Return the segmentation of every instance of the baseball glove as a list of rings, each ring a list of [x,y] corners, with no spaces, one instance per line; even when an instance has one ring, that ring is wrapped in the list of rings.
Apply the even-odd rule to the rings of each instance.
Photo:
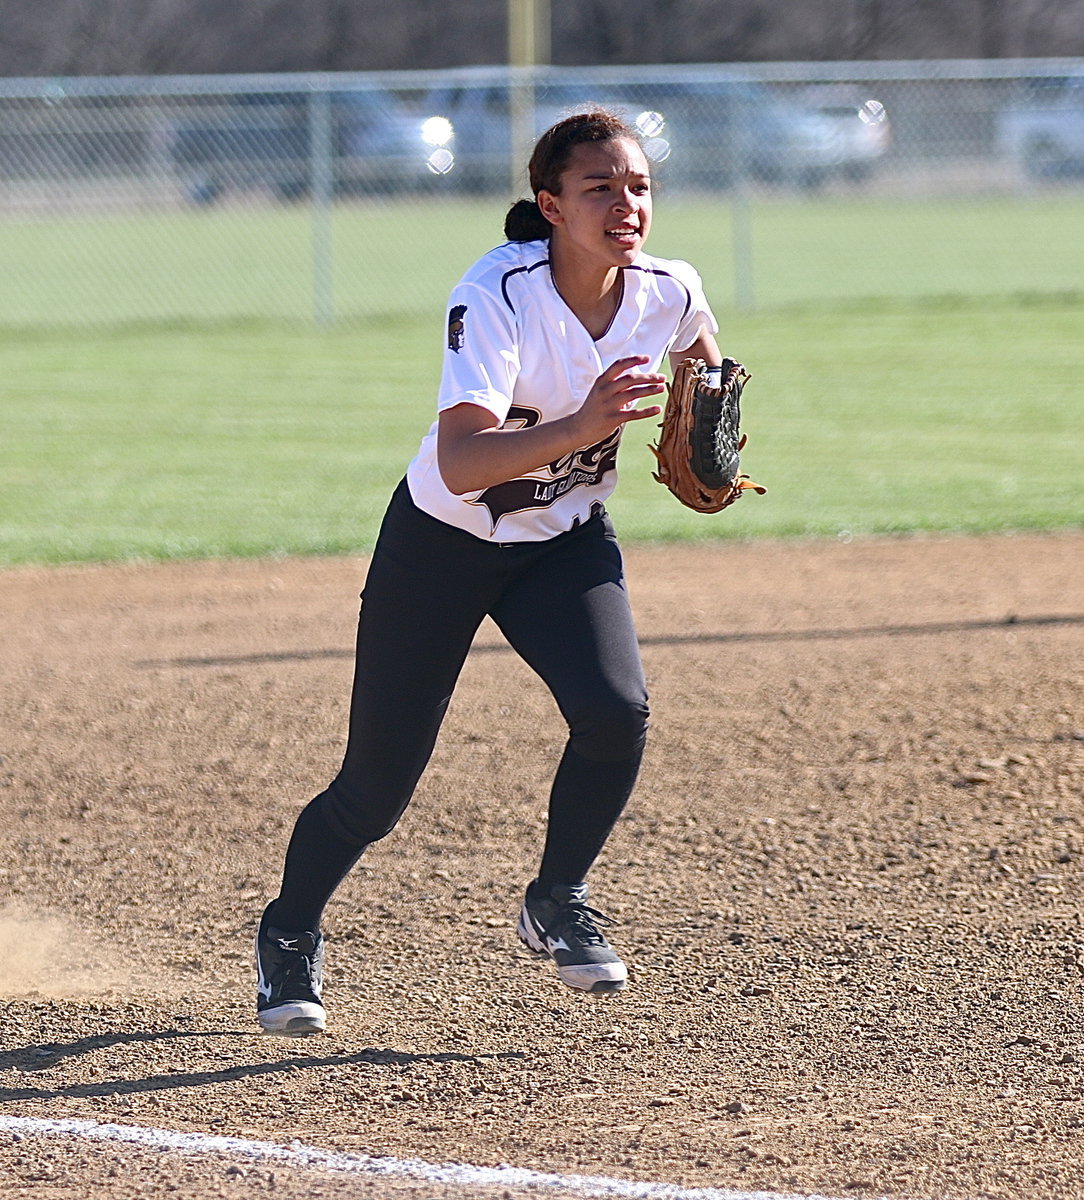
[[[707,365],[701,359],[686,359],[677,366],[668,392],[658,444],[650,446],[659,464],[654,478],[665,485],[685,505],[701,513],[717,513],[734,502],[749,488],[762,495],[767,490],[739,472],[739,453],[747,440],[740,432],[740,399],[745,384],[750,377],[743,366],[731,358],[722,362],[719,386],[711,386]]]

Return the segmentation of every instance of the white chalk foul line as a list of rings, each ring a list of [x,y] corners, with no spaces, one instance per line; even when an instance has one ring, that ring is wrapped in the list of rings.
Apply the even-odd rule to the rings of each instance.
[[[294,1141],[287,1145],[237,1138],[97,1122],[84,1119],[41,1119],[0,1115],[0,1131],[26,1136],[68,1137],[98,1141],[116,1142],[193,1155],[214,1155],[366,1176],[416,1180],[423,1183],[471,1187],[497,1187],[556,1192],[586,1197],[611,1196],[629,1200],[832,1200],[823,1196],[787,1196],[771,1193],[712,1188],[687,1188],[668,1184],[593,1176],[546,1173],[509,1166],[485,1167],[453,1163],[431,1163],[420,1160],[348,1154],[323,1150]]]

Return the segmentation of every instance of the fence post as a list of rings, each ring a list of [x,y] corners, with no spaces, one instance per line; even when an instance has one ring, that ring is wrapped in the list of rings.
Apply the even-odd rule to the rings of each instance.
[[[755,274],[749,182],[743,165],[742,174],[735,184],[731,209],[732,235],[732,253],[734,277],[734,304],[739,312],[752,312],[755,308]]]
[[[313,317],[317,328],[330,328],[334,323],[334,273],[332,217],[334,194],[334,151],[331,96],[329,80],[324,77],[311,81],[309,103],[309,140],[312,222]]]
[[[751,112],[748,105],[739,105],[734,151],[735,175],[733,184],[731,209],[732,233],[731,237],[734,278],[734,304],[739,312],[752,312],[755,307],[755,269],[753,247],[751,201],[752,165],[752,141],[755,136]]]
[[[509,114],[511,135],[510,192],[513,197],[518,196],[522,185],[522,164],[527,161],[539,131],[535,127],[535,68],[550,61],[550,0],[507,0],[509,84]]]

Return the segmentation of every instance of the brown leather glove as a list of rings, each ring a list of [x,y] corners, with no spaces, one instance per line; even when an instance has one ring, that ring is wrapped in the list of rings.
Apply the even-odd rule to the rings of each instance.
[[[739,472],[739,452],[747,441],[740,433],[740,400],[744,386],[750,377],[743,366],[731,358],[723,361],[719,386],[712,386],[707,365],[701,359],[687,359],[678,365],[668,392],[658,444],[650,446],[659,464],[655,479],[665,485],[686,506],[703,513],[716,513],[736,501],[746,489],[762,494],[767,490]]]

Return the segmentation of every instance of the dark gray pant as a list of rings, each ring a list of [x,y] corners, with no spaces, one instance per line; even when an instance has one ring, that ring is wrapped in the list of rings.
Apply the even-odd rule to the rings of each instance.
[[[362,596],[347,749],[338,775],[301,815],[291,841],[274,923],[288,929],[312,928],[323,905],[365,846],[389,833],[404,813],[428,760],[476,630],[488,614],[513,647],[549,687],[569,728],[569,738],[551,790],[547,840],[539,877],[552,882],[582,881],[625,805],[636,778],[647,732],[648,704],[640,656],[624,582],[621,555],[608,516],[600,513],[575,529],[542,543],[488,543],[419,511],[402,482],[392,498],[379,535]]]

